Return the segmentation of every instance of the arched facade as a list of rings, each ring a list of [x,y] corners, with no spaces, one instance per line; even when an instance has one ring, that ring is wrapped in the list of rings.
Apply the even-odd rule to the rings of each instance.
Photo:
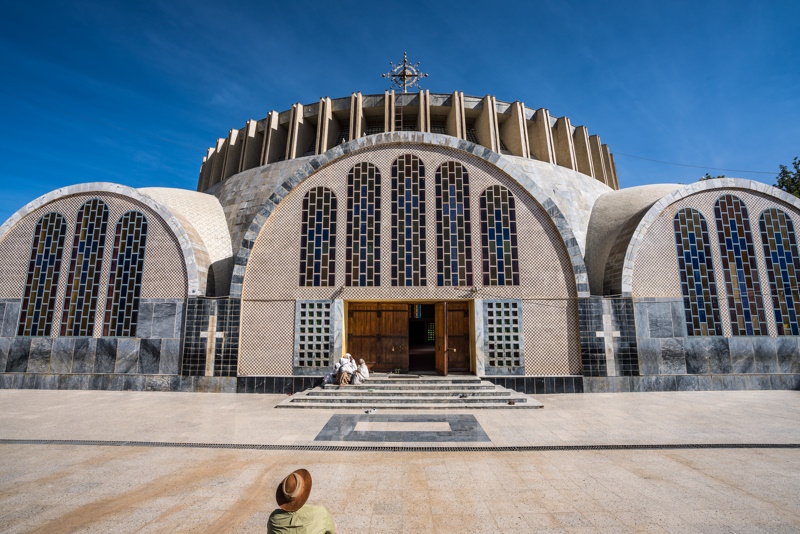
[[[304,178],[273,207],[258,229],[251,229],[252,245],[248,244],[241,296],[242,305],[239,362],[239,376],[293,374],[304,373],[308,356],[300,347],[309,343],[307,330],[299,337],[314,303],[330,303],[323,311],[322,322],[332,327],[327,337],[312,340],[330,344],[333,356],[347,349],[357,357],[352,331],[348,332],[348,318],[369,303],[384,307],[381,316],[401,317],[402,313],[393,308],[449,302],[463,314],[475,334],[469,347],[470,359],[464,364],[468,370],[482,375],[508,372],[522,374],[575,374],[581,370],[576,285],[570,255],[558,228],[544,208],[520,184],[489,163],[460,151],[423,144],[396,145],[386,144],[350,152]],[[381,178],[380,197],[358,207],[363,212],[398,204],[396,162],[400,161],[418,169],[446,169],[454,178],[448,189],[456,187],[455,178],[469,175],[469,186],[451,207],[454,215],[469,210],[479,221],[481,194],[486,189],[510,192],[516,199],[515,218],[526,230],[524,246],[520,245],[519,285],[483,285],[480,246],[471,247],[468,260],[474,270],[474,282],[440,286],[434,276],[418,277],[419,285],[393,283],[393,261],[384,259],[389,252],[396,253],[399,240],[393,232],[392,217],[397,217],[397,208],[380,210],[380,232],[371,236],[376,246],[381,246],[380,283],[372,286],[348,284],[345,246],[336,249],[336,287],[306,287],[299,284],[293,267],[300,255],[303,199],[312,190],[325,186],[338,198],[347,198],[353,193],[353,169],[374,169],[370,175]],[[417,191],[418,200],[424,193],[425,203],[410,201],[408,205],[421,211],[410,219],[409,244],[425,243],[425,250],[412,257],[412,277],[422,272],[423,265],[414,266],[415,257],[424,262],[426,273],[439,273],[436,236],[444,233],[433,198],[446,205],[440,180],[418,180],[425,191]],[[523,347],[515,364],[495,352],[503,347],[483,337],[483,323],[494,329],[494,306],[509,302],[518,310],[516,342]],[[454,233],[464,242],[481,243],[481,224],[457,227]],[[349,228],[348,214],[339,209],[337,228]],[[463,266],[467,265],[466,247],[461,248]],[[377,184],[368,186],[366,192],[378,190]],[[352,237],[337,235],[337,243]],[[414,239],[413,232],[428,239]],[[348,212],[356,207],[348,201]]]

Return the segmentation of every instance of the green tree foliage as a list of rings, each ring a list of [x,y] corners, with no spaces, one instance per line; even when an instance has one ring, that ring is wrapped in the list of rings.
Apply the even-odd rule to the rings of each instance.
[[[794,173],[786,166],[780,164],[780,172],[777,177],[777,182],[774,186],[793,195],[800,197],[800,158],[795,157],[792,165],[794,169]]]
[[[699,181],[703,181],[712,179],[721,178],[725,178],[725,175],[722,175],[712,176],[708,173],[707,172],[704,176],[699,179]]]

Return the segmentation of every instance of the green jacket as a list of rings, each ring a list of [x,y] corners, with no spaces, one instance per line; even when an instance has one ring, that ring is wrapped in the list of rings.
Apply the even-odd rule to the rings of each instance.
[[[268,534],[336,534],[336,527],[333,519],[328,509],[323,506],[318,506],[307,504],[295,512],[287,512],[277,508],[270,516],[268,522]]]

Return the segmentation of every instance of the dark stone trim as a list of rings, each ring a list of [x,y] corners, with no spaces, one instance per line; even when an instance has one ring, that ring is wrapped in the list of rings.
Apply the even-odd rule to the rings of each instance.
[[[106,374],[102,373],[86,374],[25,373],[0,373],[0,389],[104,390],[111,391],[176,391],[222,393],[236,393],[236,377],[187,377],[175,375],[141,374]]]

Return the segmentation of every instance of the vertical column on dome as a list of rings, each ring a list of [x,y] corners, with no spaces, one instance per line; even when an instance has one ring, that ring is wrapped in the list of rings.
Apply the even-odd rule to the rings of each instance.
[[[260,152],[261,144],[257,142],[257,121],[253,120],[248,120],[241,134],[241,141],[242,147],[240,153],[240,159],[238,171],[239,172],[256,167],[259,163]]]
[[[610,154],[611,168],[612,168],[614,184],[614,188],[619,191],[619,185],[617,171],[613,154]]]
[[[573,170],[577,170],[577,165],[571,124],[568,117],[562,117],[557,119],[555,125],[552,130],[554,141],[556,157],[556,163],[560,166]]]
[[[298,103],[292,105],[289,123],[285,157],[286,160],[293,159],[304,155],[308,147],[313,140],[312,137],[315,132],[314,128],[304,121],[304,110],[302,104]]]
[[[417,130],[426,133],[430,133],[430,98],[429,91],[420,89],[419,100],[419,111],[417,119]]]
[[[601,146],[602,150],[604,167],[605,172],[608,186],[618,190],[618,186],[616,184],[615,174],[612,166],[612,162],[610,150],[607,144],[602,144]]]
[[[316,136],[315,154],[318,155],[323,153],[328,150],[330,141],[329,137],[331,128],[333,125],[331,106],[331,101],[327,96],[319,100],[318,114]]]
[[[360,92],[351,94],[350,125],[350,136],[349,141],[360,137],[366,128],[363,110],[363,99],[362,94]]]
[[[466,139],[466,125],[464,107],[463,92],[455,91],[451,98],[451,109],[447,116],[446,125],[448,135],[461,139]]]
[[[594,172],[594,178],[603,183],[609,186],[609,180],[606,174],[604,161],[603,160],[603,153],[600,139],[598,135],[592,135],[589,139],[592,161]]]
[[[510,108],[510,116],[503,124],[500,128],[500,137],[504,142],[509,151],[515,156],[529,158],[529,148],[528,135],[526,126],[524,106],[521,102],[515,101]]]
[[[594,177],[594,172],[591,154],[588,131],[585,126],[578,126],[573,133],[573,138],[578,172],[582,173],[588,176]]]
[[[241,154],[242,144],[241,140],[243,131],[233,129],[229,131],[229,135],[227,141],[227,149],[225,155],[225,160],[224,171],[222,177],[222,181],[237,173],[239,168]]]
[[[222,177],[224,162],[224,150],[227,139],[223,138],[219,138],[216,143],[214,163],[211,174],[210,180],[206,189],[220,182]]]
[[[495,98],[487,94],[482,101],[482,108],[475,122],[475,133],[479,143],[483,146],[495,152],[499,152],[499,141],[497,129],[496,107]]]
[[[263,165],[270,164],[281,160],[284,156],[284,151],[286,144],[288,130],[279,126],[279,113],[273,110],[267,116],[265,124],[264,140],[264,144],[262,148],[261,163]]]
[[[202,192],[208,189],[213,167],[215,155],[215,147],[209,147],[206,155],[203,160],[203,164],[201,167],[200,175],[198,183],[198,191]]]
[[[393,132],[395,128],[394,122],[395,112],[395,97],[394,90],[386,90],[384,100],[385,104],[384,115],[384,133]]]
[[[549,112],[546,108],[540,108],[534,114],[532,120],[528,127],[529,131],[530,149],[531,156],[535,159],[549,163],[555,163],[555,149],[552,137],[551,122]]]

